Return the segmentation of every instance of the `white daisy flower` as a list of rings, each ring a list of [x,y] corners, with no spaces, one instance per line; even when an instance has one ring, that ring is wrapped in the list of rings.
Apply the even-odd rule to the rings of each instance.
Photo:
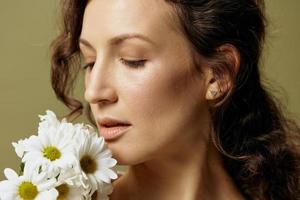
[[[70,185],[66,183],[65,183],[56,187],[57,192],[58,190],[58,195],[57,199],[60,200],[80,200],[87,199],[86,196],[88,196],[88,192],[82,187],[78,187]]]
[[[60,173],[57,178],[57,183],[58,185],[65,184],[65,183],[69,185],[79,187],[83,185],[85,185],[80,181],[82,180],[81,176],[83,175],[77,171],[79,170],[75,170],[75,168],[73,167],[70,168],[65,168],[60,171]]]
[[[22,159],[22,164],[26,165],[23,171],[23,175],[19,176],[12,169],[5,169],[5,175],[8,180],[0,181],[0,200],[40,200],[45,199],[50,200],[54,199],[75,200],[89,200],[93,199],[102,200],[109,200],[108,195],[112,193],[113,189],[110,180],[119,178],[112,168],[116,165],[117,161],[112,158],[112,153],[105,145],[104,137],[99,137],[92,126],[81,124],[75,124],[69,123],[64,119],[59,121],[53,111],[47,110],[45,115],[39,115],[40,121],[37,135],[33,135],[28,138],[12,143],[18,156]]]
[[[56,200],[58,193],[54,187],[56,182],[55,178],[49,179],[47,178],[47,174],[42,172],[43,173],[38,173],[38,171],[33,169],[28,165],[25,165],[24,173],[22,176],[18,176],[14,170],[7,168],[4,171],[5,177],[6,175],[7,180],[1,181],[0,184],[0,199],[3,200],[46,200],[44,199],[51,200]]]
[[[15,149],[15,151],[18,156],[18,157],[22,158],[24,156],[26,143],[28,139],[23,139],[25,140],[20,140],[16,143],[17,142],[13,142],[12,144]]]
[[[105,182],[101,183],[100,183],[98,187],[98,189],[95,193],[94,195],[97,197],[94,199],[99,200],[109,200],[109,196],[107,195],[110,195],[113,191],[113,186],[111,184],[103,183]]]
[[[88,180],[83,178],[81,173],[77,174],[73,167],[69,169],[64,169],[62,170],[57,178],[57,184],[56,189],[58,190],[59,194],[59,199],[69,200],[74,199],[74,200],[87,199],[90,195],[89,196],[90,188],[87,186],[85,187],[86,184],[81,181],[84,180]]]
[[[79,170],[82,174],[82,176],[87,178],[91,188],[91,194],[100,187],[103,185],[103,182],[110,184],[112,179],[116,179],[118,177],[114,170],[110,169],[116,165],[117,161],[111,157],[112,155],[111,151],[105,147],[105,142],[103,137],[98,137],[96,132],[90,132],[87,134],[80,132],[77,136],[78,147],[76,156],[78,161],[79,161],[78,166]]]
[[[36,167],[42,166],[42,169],[47,171],[51,177],[58,175],[61,169],[65,168],[69,168],[73,166],[76,162],[74,154],[74,139],[73,139],[75,128],[71,123],[61,122],[57,123],[52,113],[48,111],[48,114],[45,116],[41,116],[42,121],[40,124],[39,132],[37,136],[35,135],[31,136],[26,142],[25,147],[25,154],[22,159],[22,162],[27,163]],[[53,123],[53,126],[50,125]]]
[[[38,131],[38,133],[42,132],[46,132],[44,131],[47,130],[52,127],[56,128],[60,125],[60,121],[57,118],[54,112],[50,111],[51,110],[46,110],[46,115],[39,115],[39,117],[41,121],[39,124]]]

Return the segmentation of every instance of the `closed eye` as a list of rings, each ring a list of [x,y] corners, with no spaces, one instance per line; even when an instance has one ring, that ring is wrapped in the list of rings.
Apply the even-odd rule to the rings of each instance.
[[[146,60],[126,60],[122,58],[119,60],[124,64],[130,67],[136,68],[140,67],[144,67],[145,65]]]
[[[126,65],[130,67],[136,68],[143,67],[144,67],[147,60],[126,60],[122,58],[121,57],[120,62],[121,62]],[[88,68],[92,68],[94,66],[95,62],[89,62],[91,63],[87,63],[82,66],[82,67],[84,70]]]
[[[81,67],[85,70],[88,68],[92,68],[94,66],[95,62],[91,62],[86,64],[85,64]]]

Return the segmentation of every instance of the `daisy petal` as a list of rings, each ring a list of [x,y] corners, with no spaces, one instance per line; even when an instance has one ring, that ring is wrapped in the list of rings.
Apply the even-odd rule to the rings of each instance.
[[[8,168],[4,169],[4,171],[5,177],[9,180],[14,180],[18,178],[18,174],[13,170],[9,168]]]
[[[110,168],[115,166],[117,163],[117,161],[115,159],[111,158],[105,158],[103,159],[99,158],[102,159],[98,162],[99,166],[103,166],[108,167]],[[98,157],[97,159],[99,159]]]

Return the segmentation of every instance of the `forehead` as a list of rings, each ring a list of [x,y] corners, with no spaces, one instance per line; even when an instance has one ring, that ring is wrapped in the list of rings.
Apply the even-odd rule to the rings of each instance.
[[[103,41],[109,40],[112,36],[128,33],[135,32],[143,34],[157,41],[162,40],[170,32],[176,31],[178,26],[173,7],[164,0],[112,0],[108,1],[104,0],[90,0],[86,8],[84,14],[81,37],[90,40],[88,41],[99,43],[99,41],[92,41],[95,39],[101,37]]]

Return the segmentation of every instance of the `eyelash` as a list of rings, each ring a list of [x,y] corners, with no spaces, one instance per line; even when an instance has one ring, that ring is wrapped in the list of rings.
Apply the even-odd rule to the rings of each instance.
[[[119,60],[124,64],[130,67],[138,68],[140,67],[144,67],[145,65],[146,60],[126,60],[122,58]]]
[[[137,68],[146,66],[145,65],[146,60],[126,60],[122,58],[119,60],[124,64],[130,67]],[[92,66],[96,63],[92,62],[90,63],[85,64],[82,68],[84,69],[84,70],[90,67],[94,67]]]
[[[90,63],[85,64],[81,67],[85,70],[88,68],[93,67],[94,63],[95,62],[92,62]]]

